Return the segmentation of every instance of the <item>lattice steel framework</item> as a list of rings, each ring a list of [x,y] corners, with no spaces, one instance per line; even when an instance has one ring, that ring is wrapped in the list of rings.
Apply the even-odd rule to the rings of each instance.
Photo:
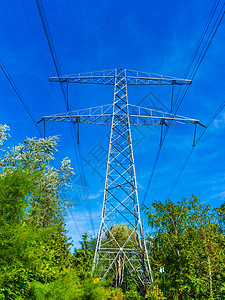
[[[50,81],[55,82],[80,83],[114,85],[114,100],[113,105],[105,105],[63,114],[43,117],[41,121],[53,121],[79,123],[111,125],[111,131],[106,176],[101,222],[95,252],[92,272],[92,276],[102,279],[113,273],[116,281],[116,285],[121,285],[123,279],[121,273],[130,274],[133,279],[136,280],[139,286],[144,288],[153,281],[148,255],[146,247],[140,213],[136,178],[133,153],[131,131],[130,125],[147,125],[198,124],[198,120],[188,118],[147,108],[140,107],[128,104],[127,85],[174,85],[191,84],[190,80],[176,78],[165,76],[122,69],[115,69],[113,70],[87,73],[61,77],[51,77]],[[119,228],[115,224],[123,224],[129,225],[125,238],[119,237]]]

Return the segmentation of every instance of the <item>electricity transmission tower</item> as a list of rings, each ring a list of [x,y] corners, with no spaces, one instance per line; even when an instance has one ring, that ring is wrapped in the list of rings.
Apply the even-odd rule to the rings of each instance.
[[[51,77],[49,81],[56,82],[114,85],[114,99],[113,104],[100,106],[61,114],[43,117],[41,121],[52,121],[93,124],[106,124],[111,125],[111,131],[103,203],[101,221],[94,258],[92,272],[92,276],[97,277],[101,279],[106,278],[110,273],[114,275],[116,285],[121,286],[124,274],[129,275],[136,281],[140,288],[145,289],[147,285],[151,284],[153,280],[144,237],[143,226],[141,221],[134,162],[131,132],[131,126],[144,125],[164,125],[169,126],[172,124],[199,124],[198,120],[188,118],[152,109],[128,104],[127,85],[176,85],[191,84],[190,80],[182,79],[123,69],[115,69],[105,71],[85,73],[61,77]],[[115,224],[127,224],[129,229],[123,237],[120,237],[119,228]]]

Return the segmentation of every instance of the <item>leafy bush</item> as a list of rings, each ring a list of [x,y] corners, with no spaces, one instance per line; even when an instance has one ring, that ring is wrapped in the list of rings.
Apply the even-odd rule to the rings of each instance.
[[[154,300],[162,300],[167,299],[163,296],[163,292],[159,289],[158,285],[154,285],[153,283],[153,285],[147,292],[145,296],[145,299]]]
[[[104,283],[94,283],[90,280],[81,280],[78,275],[74,269],[70,269],[59,276],[57,280],[48,284],[44,284],[39,282],[34,282],[30,285],[29,294],[29,299],[36,300],[50,299],[53,300],[97,300],[123,300],[124,298],[122,291],[119,289],[108,288],[104,286]]]
[[[50,283],[45,284],[35,281],[31,283],[29,291],[29,299],[38,300],[48,299],[57,300],[71,300],[82,299],[82,291],[78,276],[74,270],[70,270],[65,273],[66,274],[61,274],[58,279]]]

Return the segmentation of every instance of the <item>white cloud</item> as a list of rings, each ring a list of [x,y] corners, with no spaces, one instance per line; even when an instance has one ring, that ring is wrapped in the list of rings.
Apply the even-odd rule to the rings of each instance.
[[[101,196],[103,195],[103,190],[102,189],[100,190],[96,193],[92,194],[89,195],[89,199],[92,200],[92,199],[96,199]]]

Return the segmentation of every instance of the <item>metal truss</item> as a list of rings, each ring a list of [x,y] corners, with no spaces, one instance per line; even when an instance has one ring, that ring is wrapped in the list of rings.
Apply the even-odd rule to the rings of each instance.
[[[118,73],[123,72],[126,77],[126,85],[173,85],[177,84],[181,85],[186,84],[191,84],[191,80],[175,78],[176,77],[165,76],[156,74],[137,71],[125,69],[113,69],[109,70],[99,71],[94,72],[80,73],[78,74],[59,77],[51,77],[48,79],[52,82],[60,82],[75,83],[96,84],[113,85],[115,84],[115,80],[118,75]]]
[[[106,176],[101,222],[97,240],[92,271],[92,276],[102,279],[113,275],[117,286],[121,286],[123,279],[123,274],[129,274],[141,288],[146,289],[147,285],[151,284],[153,279],[144,237],[142,222],[141,221],[136,178],[131,133],[131,125],[147,125],[198,124],[198,120],[188,118],[152,109],[128,104],[127,85],[172,85],[191,84],[190,80],[183,79],[123,69],[114,69],[105,71],[84,73],[70,76],[56,77],[51,77],[50,81],[55,82],[78,83],[101,84],[114,85],[114,101],[112,105],[105,105],[76,111],[64,114],[43,117],[40,121],[53,121],[78,123],[111,125],[111,131]],[[119,227],[115,224],[126,224],[127,231],[123,240],[118,232]]]
[[[129,117],[130,125],[163,125],[179,124],[194,124],[199,123],[199,120],[189,118],[177,115],[148,108],[127,104],[127,116]],[[102,105],[104,106],[99,106],[70,112],[66,113],[43,117],[40,121],[54,121],[63,122],[82,123],[89,124],[108,125],[112,125],[113,111],[113,105]],[[116,117],[118,121],[123,117],[119,110]]]

